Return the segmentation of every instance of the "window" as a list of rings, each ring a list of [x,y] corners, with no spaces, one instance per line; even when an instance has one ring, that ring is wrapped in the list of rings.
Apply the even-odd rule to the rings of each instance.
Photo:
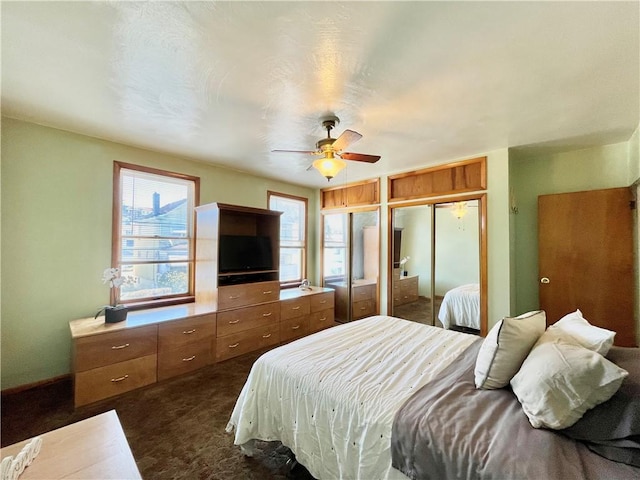
[[[307,248],[306,244],[307,226],[307,209],[308,199],[274,192],[268,192],[268,199],[269,209],[283,212],[280,221],[280,283],[285,284],[292,284],[301,282],[306,276],[306,266]]]
[[[152,302],[162,304],[192,300],[194,292],[194,218],[199,192],[199,178],[114,161],[114,206],[113,229],[112,264],[120,269],[125,281],[120,292],[120,303],[139,303],[148,305]]]

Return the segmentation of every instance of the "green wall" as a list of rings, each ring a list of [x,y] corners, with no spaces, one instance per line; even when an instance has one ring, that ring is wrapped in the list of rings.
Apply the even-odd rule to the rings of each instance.
[[[239,172],[15,120],[2,118],[1,211],[2,215],[1,288],[1,388],[5,389],[66,374],[70,371],[70,336],[68,324],[70,320],[93,315],[98,307],[108,301],[109,290],[101,283],[101,272],[110,264],[113,160],[116,160],[199,176],[201,180],[200,204],[220,202],[267,208],[267,189],[309,198],[309,222],[310,252],[317,251],[315,229],[319,195],[315,190],[250,175]],[[309,266],[309,277],[317,283],[315,257]]]
[[[107,300],[109,291],[101,282],[101,272],[111,261],[112,165],[116,160],[199,176],[201,180],[201,204],[220,202],[266,208],[266,190],[273,190],[309,198],[309,277],[313,284],[319,282],[319,233],[318,191],[202,163],[126,146],[3,117],[0,199],[2,218],[0,243],[2,247],[0,287],[1,337],[1,388],[5,389],[67,374],[70,370],[70,336],[68,326],[70,320],[89,316]],[[524,158],[506,148],[475,155],[487,156],[488,306],[490,328],[502,317],[538,308],[536,217],[537,196],[542,194],[624,186],[640,176],[640,149],[637,131],[629,142],[573,152]],[[387,279],[387,178],[381,178],[381,278]],[[386,287],[383,283],[381,290],[381,312],[387,312]],[[510,212],[514,197],[519,213]]]
[[[512,266],[515,273],[515,280],[512,285],[515,289],[515,306],[516,314],[539,308],[538,287],[537,198],[540,195],[622,187],[630,185],[629,146],[629,142],[615,144],[568,152],[544,155],[523,157],[513,152],[510,159],[512,200],[517,208],[517,213],[511,213],[513,229],[512,234],[512,244],[514,251]]]

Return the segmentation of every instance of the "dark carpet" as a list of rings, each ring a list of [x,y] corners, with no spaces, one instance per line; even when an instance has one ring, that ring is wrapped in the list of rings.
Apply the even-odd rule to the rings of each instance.
[[[277,442],[259,442],[255,457],[245,457],[238,446],[233,445],[233,434],[226,433],[225,429],[238,396],[254,361],[262,352],[255,352],[210,366],[188,375],[169,380],[90,405],[74,409],[71,381],[59,382],[18,393],[3,395],[1,407],[1,444],[6,446],[110,410],[116,410],[142,477],[146,479],[257,479],[289,479],[304,480],[314,478],[300,465],[295,464],[291,451]]]

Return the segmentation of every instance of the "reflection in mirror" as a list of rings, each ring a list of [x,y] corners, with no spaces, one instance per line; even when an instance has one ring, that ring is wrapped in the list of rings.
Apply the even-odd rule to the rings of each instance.
[[[390,252],[392,259],[392,299],[390,312],[393,316],[440,327],[476,334],[480,334],[480,271],[481,267],[480,256],[481,244],[480,201],[476,199],[463,201],[393,207],[391,211],[393,230]]]
[[[479,334],[480,330],[480,267],[479,202],[475,200],[436,204],[435,235],[435,283],[434,288],[436,301],[438,305],[437,325],[445,328]]]
[[[323,244],[323,286],[334,289],[336,306],[335,311],[335,321],[342,323],[367,317],[378,313],[379,253],[379,212],[369,211],[329,214],[323,216],[324,227]]]
[[[417,205],[392,209],[392,219],[394,230],[392,251],[394,252],[392,282],[392,315],[397,317],[433,325],[431,294],[431,212],[433,208],[431,205]]]

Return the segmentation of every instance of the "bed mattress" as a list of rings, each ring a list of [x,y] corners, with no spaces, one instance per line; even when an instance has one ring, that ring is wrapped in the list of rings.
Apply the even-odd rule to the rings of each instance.
[[[298,461],[316,478],[382,479],[407,478],[391,466],[390,442],[392,425],[395,414],[406,400],[458,357],[477,337],[386,316],[375,316],[328,329],[267,352],[256,361],[240,394],[227,427],[227,431],[235,431],[235,444],[242,445],[254,439],[280,441],[294,452]]]

